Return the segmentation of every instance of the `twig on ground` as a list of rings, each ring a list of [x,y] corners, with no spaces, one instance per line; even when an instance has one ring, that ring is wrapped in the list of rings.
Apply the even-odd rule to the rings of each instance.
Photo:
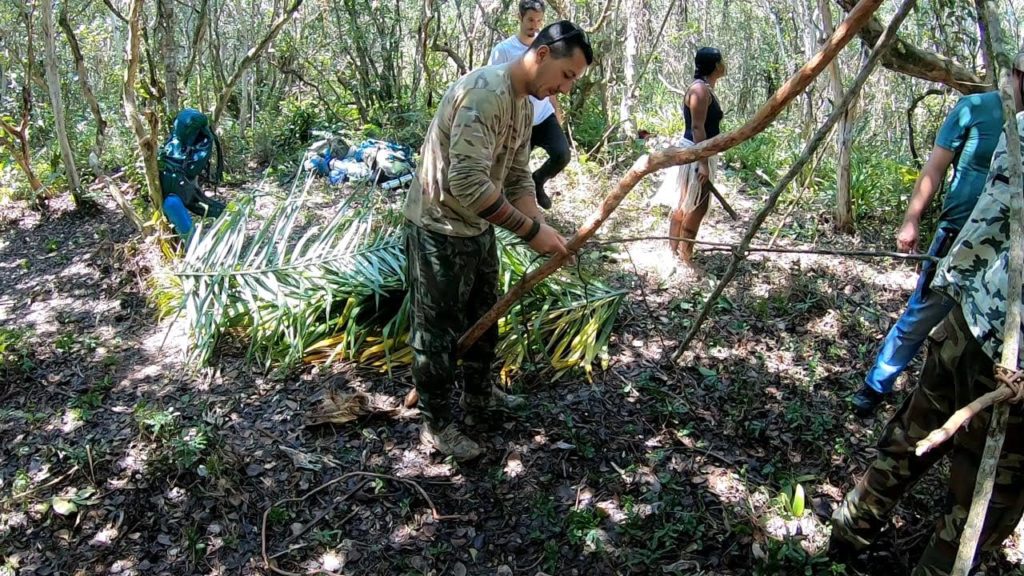
[[[333,485],[353,477],[365,477],[389,480],[404,483],[414,488],[423,498],[427,503],[430,509],[434,520],[460,520],[465,518],[460,515],[443,515],[439,513],[432,500],[419,484],[412,480],[371,472],[358,471],[345,474],[327,482],[299,497],[280,499],[264,511],[261,522],[261,555],[266,567],[272,571],[283,576],[302,576],[301,574],[282,570],[271,563],[271,558],[267,552],[267,522],[270,512],[278,506],[292,502],[301,502]],[[365,482],[358,487],[350,491],[343,497],[342,501],[349,497],[365,484]],[[314,521],[305,526],[302,531],[306,531],[316,523]]]
[[[79,466],[74,466],[73,468],[63,475],[47,483],[30,489],[24,492],[14,494],[3,502],[5,505],[8,504],[19,501],[35,493],[55,485],[67,479],[79,470]]]

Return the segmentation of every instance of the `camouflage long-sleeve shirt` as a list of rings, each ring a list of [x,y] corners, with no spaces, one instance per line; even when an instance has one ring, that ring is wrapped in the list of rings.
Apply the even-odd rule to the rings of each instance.
[[[959,302],[972,333],[990,358],[998,362],[1001,356],[1007,305],[1008,266],[1010,243],[1009,232],[1010,200],[1014,192],[1009,185],[1009,161],[1004,134],[995,150],[985,186],[974,209],[946,257],[940,263],[932,287],[949,295]],[[1018,132],[1024,140],[1024,113],[1017,115]],[[1021,358],[1024,358],[1024,345],[1021,346]],[[1016,196],[1020,196],[1022,191],[1017,189]]]
[[[477,69],[460,78],[445,94],[428,130],[422,149],[422,159],[404,204],[404,214],[410,221],[424,229],[452,236],[471,237],[486,231],[490,223],[480,216],[502,194],[512,203],[525,194],[536,194],[529,166],[530,140],[533,110],[526,96],[515,98],[506,64]]]

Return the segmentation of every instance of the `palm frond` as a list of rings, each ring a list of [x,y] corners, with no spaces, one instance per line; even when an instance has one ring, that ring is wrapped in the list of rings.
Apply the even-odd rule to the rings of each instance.
[[[181,281],[184,314],[189,326],[191,360],[199,365],[209,363],[221,339],[230,332],[248,341],[249,359],[265,367],[290,368],[300,361],[324,363],[347,359],[387,371],[412,361],[408,344],[409,316],[401,213],[375,192],[350,195],[324,225],[308,224],[311,215],[305,209],[312,181],[307,179],[300,189],[297,180],[287,198],[275,205],[264,219],[259,216],[255,197],[243,197],[207,230],[198,230],[177,274]],[[538,286],[499,322],[502,377],[511,378],[525,368],[554,371],[556,377],[573,368],[582,368],[589,377],[596,361],[606,362],[609,336],[624,292],[564,270]],[[502,287],[507,290],[535,264],[534,254],[511,234],[498,232]]]

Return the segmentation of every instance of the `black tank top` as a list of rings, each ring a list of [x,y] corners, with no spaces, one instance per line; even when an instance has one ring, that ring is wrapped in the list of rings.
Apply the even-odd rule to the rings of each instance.
[[[707,110],[704,127],[706,135],[709,139],[719,134],[721,121],[723,117],[723,112],[716,95],[711,90],[712,100]],[[684,101],[685,138],[693,141],[692,124],[691,112],[688,106]]]

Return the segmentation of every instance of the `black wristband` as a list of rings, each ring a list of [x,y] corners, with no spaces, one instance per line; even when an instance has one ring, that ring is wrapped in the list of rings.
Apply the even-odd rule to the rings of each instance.
[[[539,220],[533,219],[530,229],[528,231],[522,238],[527,243],[532,241],[538,234],[541,228],[541,224]]]

